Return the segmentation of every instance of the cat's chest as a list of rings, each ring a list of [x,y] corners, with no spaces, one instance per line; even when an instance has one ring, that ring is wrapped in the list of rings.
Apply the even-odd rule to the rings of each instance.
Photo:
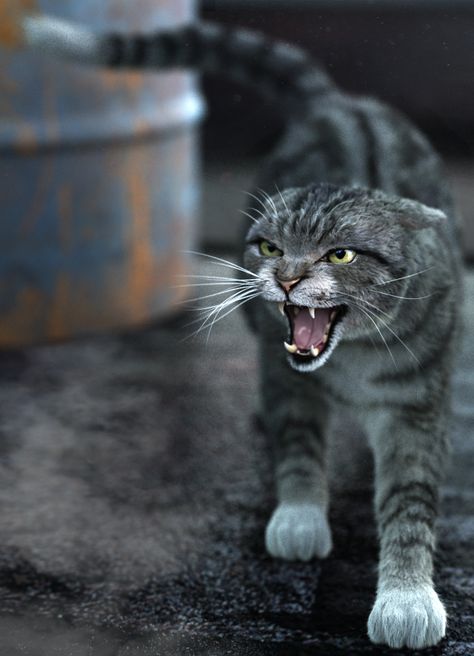
[[[325,365],[315,372],[329,399],[339,404],[347,404],[355,409],[379,404],[406,403],[420,394],[420,381],[418,377],[403,375],[403,366],[406,360],[403,353],[398,353],[398,348],[392,346],[392,354],[395,360],[399,357],[400,365],[396,366],[388,352],[378,345],[362,345],[356,342],[340,343],[329,360]]]

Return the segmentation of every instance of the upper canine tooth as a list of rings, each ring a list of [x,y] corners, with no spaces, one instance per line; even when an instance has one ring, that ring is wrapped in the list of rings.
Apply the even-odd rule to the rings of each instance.
[[[297,316],[299,314],[300,310],[300,308],[296,306],[295,305],[293,311],[295,316]]]
[[[336,314],[336,310],[333,310],[330,315],[330,319],[331,321],[335,318]]]
[[[319,349],[312,346],[310,350],[311,350],[311,354],[315,357],[319,355]]]
[[[310,316],[314,319],[315,317],[315,309],[314,307],[310,307],[308,308]]]
[[[289,344],[285,341],[284,340],[284,345],[286,349],[289,353],[295,353],[297,350],[297,346],[294,344]]]
[[[280,302],[279,304],[278,302],[278,307],[280,312],[284,317],[285,315],[284,306],[284,302]]]

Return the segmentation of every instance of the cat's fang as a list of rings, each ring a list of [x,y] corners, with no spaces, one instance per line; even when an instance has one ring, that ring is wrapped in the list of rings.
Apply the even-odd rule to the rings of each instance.
[[[278,308],[280,312],[283,316],[287,316],[285,315],[284,304],[285,306],[284,302],[280,302],[279,304],[278,302]]]
[[[320,351],[319,349],[312,346],[310,350],[312,355],[312,356],[317,357],[319,355]]]
[[[314,318],[315,320],[315,308],[309,307],[308,308],[309,313],[313,320]]]
[[[288,352],[293,354],[294,353],[298,350],[296,345],[294,344],[288,344],[285,340],[284,342],[284,346],[285,348]]]

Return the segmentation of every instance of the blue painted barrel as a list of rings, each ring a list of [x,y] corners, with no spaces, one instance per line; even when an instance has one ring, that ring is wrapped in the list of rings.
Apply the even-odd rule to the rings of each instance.
[[[139,324],[171,312],[183,291],[176,285],[177,275],[187,272],[188,258],[181,252],[192,247],[198,199],[195,126],[203,110],[193,76],[182,71],[163,74],[112,72],[87,69],[14,48],[0,53],[0,347],[14,347],[25,344],[67,338],[91,332]],[[192,0],[30,0],[15,0],[18,4],[63,18],[75,20],[98,30],[148,30],[175,26],[190,21],[195,13]],[[5,35],[8,22],[4,20],[0,29]]]

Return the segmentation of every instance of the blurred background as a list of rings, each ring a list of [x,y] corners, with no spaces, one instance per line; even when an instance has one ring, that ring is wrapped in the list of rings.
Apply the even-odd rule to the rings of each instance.
[[[324,65],[337,84],[350,93],[375,96],[406,113],[428,136],[445,158],[448,174],[465,221],[464,255],[471,261],[474,257],[474,88],[472,73],[474,62],[474,3],[468,0],[310,0],[205,0],[200,7],[205,18],[262,30],[279,38],[296,43],[310,52]],[[203,132],[206,173],[205,201],[201,235],[207,245],[231,246],[236,240],[238,219],[231,207],[243,203],[238,191],[248,188],[252,170],[279,132],[276,113],[252,92],[224,80],[206,79],[203,87],[210,108]]]
[[[180,25],[198,17],[258,29],[309,50],[348,93],[374,95],[407,113],[435,144],[443,156],[464,221],[465,290],[464,317],[467,327],[474,323],[474,2],[465,0],[202,0],[0,0],[0,247],[0,652],[13,656],[195,656],[311,656],[315,654],[379,656],[393,651],[369,644],[365,629],[376,587],[377,538],[372,513],[372,458],[363,438],[344,416],[330,449],[334,551],[325,562],[287,563],[267,557],[262,539],[274,502],[270,451],[258,417],[258,357],[255,341],[238,310],[216,326],[209,339],[189,339],[193,315],[182,311],[187,289],[178,283],[188,274],[221,275],[228,270],[184,252],[195,249],[233,260],[238,256],[240,214],[255,171],[282,131],[274,108],[251,91],[222,79],[204,79],[183,70],[163,74],[98,71],[71,65],[22,50],[17,20],[23,12],[38,11],[81,22],[97,30],[150,30]],[[468,329],[454,378],[453,457],[443,490],[435,583],[450,617],[448,638],[426,656],[472,656],[474,643],[473,498],[474,350]]]
[[[235,251],[239,245],[240,210],[245,204],[244,191],[251,188],[254,172],[283,129],[272,106],[251,90],[220,78],[197,82],[196,75],[177,71],[166,74],[117,73],[87,69],[15,49],[0,52],[0,197],[4,217],[0,225],[0,343],[7,346],[64,338],[117,326],[136,325],[167,314],[185,294],[171,283],[191,266],[186,249]],[[22,11],[38,11],[84,23],[95,29],[140,30],[181,24],[197,17],[257,29],[305,48],[326,67],[336,82],[349,93],[374,95],[407,113],[442,152],[465,223],[464,252],[467,260],[474,258],[474,222],[472,215],[474,180],[474,86],[472,82],[474,19],[474,4],[467,0],[364,1],[360,0],[243,0],[205,0],[197,6],[192,0],[104,0],[98,9],[95,0],[4,0],[0,34],[8,45],[15,45],[15,20]]]

